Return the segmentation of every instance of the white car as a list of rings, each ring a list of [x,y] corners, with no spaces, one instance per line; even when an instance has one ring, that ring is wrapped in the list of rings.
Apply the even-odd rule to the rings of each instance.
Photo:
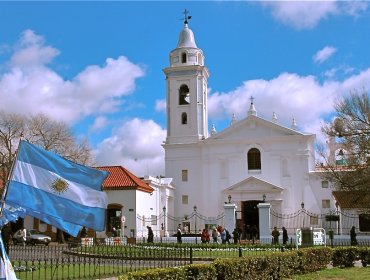
[[[37,244],[48,245],[51,241],[51,237],[48,236],[39,232],[40,231],[33,229],[29,229],[31,230],[25,230],[27,231],[26,238],[26,244],[36,245]],[[22,244],[23,242],[22,234],[21,231],[23,230],[18,230],[13,236],[13,243],[16,244]]]

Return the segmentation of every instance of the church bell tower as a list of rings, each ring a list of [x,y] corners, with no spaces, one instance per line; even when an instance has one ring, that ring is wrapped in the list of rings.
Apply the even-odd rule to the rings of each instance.
[[[176,48],[170,52],[169,58],[170,66],[163,70],[166,76],[167,125],[167,135],[166,144],[184,144],[195,143],[208,137],[207,96],[207,82],[209,75],[208,70],[204,65],[204,58],[203,51],[196,46],[193,32],[188,26],[188,20],[191,18],[185,9],[184,26],[180,33],[178,43]]]

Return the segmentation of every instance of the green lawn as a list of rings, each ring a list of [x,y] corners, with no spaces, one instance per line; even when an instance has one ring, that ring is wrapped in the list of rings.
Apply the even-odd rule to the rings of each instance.
[[[369,266],[365,268],[361,267],[345,268],[346,269],[341,268],[337,268],[329,269],[324,270],[313,273],[301,275],[296,275],[290,279],[295,280],[322,280],[326,279],[345,280],[365,280],[370,279],[370,268]]]

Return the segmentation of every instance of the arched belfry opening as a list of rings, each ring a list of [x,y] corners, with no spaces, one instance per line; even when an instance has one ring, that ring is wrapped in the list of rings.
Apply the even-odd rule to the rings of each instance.
[[[189,87],[186,85],[181,85],[180,89],[179,90],[179,105],[186,105],[190,104],[190,100]]]
[[[182,63],[186,63],[187,61],[187,55],[184,51],[181,55],[181,61]]]
[[[187,120],[187,113],[183,112],[181,116],[181,124],[185,125],[185,123],[186,125],[188,121]]]

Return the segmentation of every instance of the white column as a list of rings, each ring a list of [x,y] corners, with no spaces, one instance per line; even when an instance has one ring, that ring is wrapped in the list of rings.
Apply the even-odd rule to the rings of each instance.
[[[224,226],[230,233],[235,229],[236,225],[235,215],[237,206],[235,204],[231,204],[225,204],[224,207],[225,219]]]
[[[262,243],[266,243],[270,244],[271,242],[270,222],[270,214],[271,204],[269,203],[260,203],[256,206],[259,208],[259,226],[260,242]]]

